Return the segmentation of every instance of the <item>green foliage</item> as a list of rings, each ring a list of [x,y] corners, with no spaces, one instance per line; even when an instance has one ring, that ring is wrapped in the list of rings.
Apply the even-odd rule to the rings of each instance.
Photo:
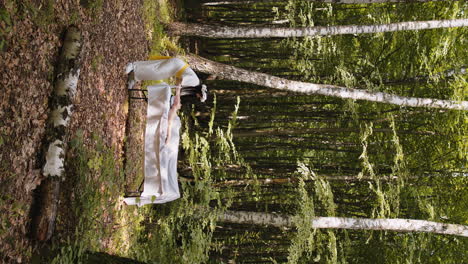
[[[50,25],[55,22],[56,15],[55,12],[55,0],[46,0],[44,4],[39,5],[33,1],[27,0],[25,1],[20,1],[16,4],[18,4],[18,9],[21,10],[22,15],[26,15],[30,17],[33,22],[39,27],[45,30]]]
[[[154,212],[144,229],[139,234],[139,240],[143,242],[131,248],[130,256],[149,263],[153,261],[164,263],[204,263],[208,261],[208,254],[210,250],[220,250],[212,240],[218,214],[230,206],[232,194],[229,190],[221,193],[218,188],[214,187],[213,164],[222,167],[236,162],[236,153],[232,143],[226,136],[231,134],[230,129],[224,130],[218,127],[215,130],[214,138],[210,137],[209,129],[200,127],[199,122],[192,119],[197,117],[193,113],[182,115],[181,119],[183,124],[181,139],[181,143],[187,167],[191,170],[194,181],[192,185],[182,180],[182,197],[174,202],[158,206],[158,210]],[[213,119],[215,110],[212,110]],[[226,144],[221,146],[219,142]]]
[[[399,192],[401,181],[400,181],[395,184],[389,184],[384,186],[383,177],[375,172],[374,166],[370,160],[368,153],[369,140],[373,133],[373,124],[365,125],[365,126],[361,135],[361,141],[363,149],[359,158],[362,160],[362,171],[358,174],[358,178],[362,179],[365,174],[371,179],[368,182],[370,189],[375,193],[377,201],[377,207],[373,210],[372,215],[373,218],[386,218],[398,215],[399,207]],[[395,172],[395,168],[399,168],[399,163],[402,153],[398,153],[398,151],[401,151],[401,147],[398,142],[398,138],[394,129],[393,126],[393,142],[396,144],[397,154],[394,159],[395,164],[394,165],[393,172]],[[395,176],[400,178],[400,175]]]
[[[164,24],[170,23],[172,20],[174,15],[171,8],[169,4],[165,1],[144,0],[142,8],[143,17],[145,21],[145,32],[149,41],[151,41],[150,56],[155,55],[166,54],[167,51],[171,51],[175,53],[183,53],[183,50],[172,40],[166,35],[164,28]]]
[[[84,241],[78,240],[77,239],[71,240],[69,236],[66,241],[64,246],[61,246],[57,255],[53,260],[52,258],[51,264],[67,264],[84,263],[85,257],[86,246]],[[79,235],[78,233],[74,235]]]
[[[216,114],[216,107],[217,103],[216,96],[214,93],[213,98],[213,107],[211,108],[210,115],[210,120],[208,124],[208,136],[211,136],[213,134],[213,130],[214,122]]]
[[[43,3],[39,5],[33,1],[27,0],[23,1],[7,0],[9,1],[4,1],[4,5],[0,9],[0,51],[5,51],[7,43],[6,42],[5,35],[9,34],[11,31],[16,19],[27,17],[38,27],[42,29],[46,29],[51,24],[55,22],[56,15],[54,6],[56,1],[50,0],[43,1]]]
[[[10,195],[0,195],[0,208],[7,210],[9,213],[9,217],[2,217],[1,221],[0,222],[0,238],[3,240],[7,238],[7,235],[8,231],[12,224],[11,223],[12,219],[23,217],[26,215],[26,208],[25,204],[23,204],[13,199]]]
[[[351,263],[441,263],[459,263],[460,259],[466,254],[467,245],[465,240],[456,237],[446,236],[441,236],[424,233],[415,233],[401,234],[389,232],[380,236],[375,236],[369,240],[367,244],[360,247],[354,247],[349,253],[348,258]]]
[[[240,160],[234,144],[232,130],[236,127],[237,114],[239,109],[240,101],[240,97],[237,97],[237,103],[229,121],[227,129],[224,131],[219,126],[216,130],[216,152],[219,153],[215,164],[219,166],[222,163],[234,163]],[[214,116],[212,119],[214,120]]]
[[[363,132],[361,136],[362,152],[362,153],[359,158],[363,161],[362,162],[363,171],[358,174],[358,178],[362,178],[366,173],[370,178],[374,179],[376,178],[376,174],[374,170],[373,166],[369,159],[368,152],[368,144],[369,146],[368,140],[369,136],[371,136],[373,132],[373,125],[371,122],[368,126],[367,123],[363,129]]]
[[[405,170],[405,159],[403,151],[403,146],[400,144],[400,140],[398,135],[397,134],[395,121],[393,115],[390,115],[390,126],[392,130],[393,134],[392,137],[392,141],[394,144],[395,149],[395,153],[393,161],[392,172],[393,176],[397,177],[401,179],[407,176]]]
[[[10,13],[5,9],[4,8],[0,8],[0,51],[2,51],[5,49],[7,42],[6,44],[5,35],[7,35],[12,30],[13,22],[11,19]]]
[[[100,66],[101,66],[102,63],[104,58],[102,55],[100,55],[93,57],[93,58],[91,62],[91,69],[94,71],[98,71]]]
[[[214,82],[213,88],[221,90],[206,120],[194,111],[182,117],[180,174],[182,181],[182,198],[169,204],[134,209],[138,217],[133,238],[122,237],[131,244],[128,255],[150,263],[209,263],[211,253],[226,254],[242,263],[242,254],[269,253],[268,257],[272,262],[311,263],[455,263],[466,254],[466,241],[458,238],[425,234],[399,234],[394,232],[326,231],[312,229],[310,220],[316,216],[399,217],[467,224],[466,198],[466,170],[468,146],[466,139],[468,119],[463,111],[418,110],[392,107],[380,104],[280,93],[271,94],[262,88],[225,82]],[[411,96],[420,96],[459,100],[467,100],[466,73],[447,74],[465,65],[466,28],[417,32],[386,33],[362,36],[341,36],[280,40],[204,40],[201,45],[214,54],[213,58],[243,67],[305,81],[327,83]],[[203,11],[226,24],[247,23],[256,24],[269,23],[273,20],[289,19],[291,26],[314,25],[367,24],[463,17],[467,6],[460,1],[440,1],[420,4],[385,4],[340,6],[309,1],[290,1],[286,4],[269,3],[250,6],[236,5],[236,13],[229,8],[218,7]],[[99,203],[105,204],[95,191],[80,191],[102,179],[103,168],[113,166],[101,151],[86,150],[76,161],[88,177],[79,179],[76,206],[86,214],[77,226],[77,233],[62,241],[62,250],[55,262],[71,262],[83,259],[83,250],[99,250],[96,240],[101,236],[88,222],[99,222]],[[235,203],[236,208],[295,214],[294,221],[298,229],[277,231],[276,237],[268,237],[274,244],[259,244],[273,229],[228,226],[229,233],[223,238],[216,238],[217,215]],[[148,37],[152,42],[152,55],[168,52],[182,53],[164,33],[161,21],[170,22],[169,11],[165,3],[145,0],[143,7]],[[218,181],[249,178],[288,178],[293,179],[299,174],[298,187],[292,184],[243,186],[239,188],[221,187]],[[235,137],[247,131],[264,131],[253,136]],[[347,180],[326,181],[325,177],[348,176]],[[80,147],[72,148],[77,158]],[[88,232],[97,232],[92,239]],[[265,17],[257,16],[260,10]],[[296,165],[297,160],[307,160]],[[283,248],[285,256],[279,256]]]
[[[269,246],[278,252],[286,251],[273,243],[292,243],[287,254],[271,257],[272,261],[303,263],[422,263],[453,262],[461,258],[466,245],[451,237],[426,234],[403,234],[394,232],[338,231],[322,232],[308,228],[306,219],[318,215],[335,215],[348,217],[428,219],[448,223],[466,223],[466,188],[467,142],[467,114],[463,111],[404,108],[375,103],[282,93],[255,86],[225,81],[217,81],[212,84],[218,90],[217,106],[223,118],[211,119],[209,127],[216,128],[216,121],[228,128],[230,108],[238,94],[242,96],[241,118],[233,131],[233,139],[238,155],[251,166],[252,174],[259,179],[290,179],[297,184],[264,184],[260,186],[245,186],[235,189],[234,209],[273,212],[297,215],[298,230],[287,230]],[[202,40],[199,52],[217,61],[294,80],[337,85],[408,96],[460,100],[467,100],[466,84],[466,28],[453,28],[421,31],[303,38],[252,40],[238,39]],[[271,25],[273,20],[288,20],[285,26],[308,26],[381,24],[394,22],[460,18],[466,18],[467,1],[433,1],[422,3],[395,3],[342,5],[292,0],[280,2],[203,7],[204,19],[209,23],[228,25]],[[262,247],[253,250],[247,246],[237,244],[229,256],[236,260],[250,262],[261,261],[268,250]],[[236,234],[223,240],[228,248],[239,240],[244,231],[237,230]],[[242,179],[246,173],[229,172],[218,179]],[[271,230],[241,226],[250,230],[260,230],[260,237]],[[296,161],[308,159],[307,166],[303,163],[296,173]],[[311,175],[309,179],[295,179],[300,174]],[[223,228],[237,228],[223,224]],[[227,149],[227,140],[221,145]],[[254,253],[259,253],[256,257],[248,257]],[[325,182],[324,177],[333,179]]]
[[[455,28],[424,31],[385,33],[368,35],[346,36],[314,37],[284,40],[283,45],[293,50],[293,59],[295,63],[291,65],[304,76],[303,80],[307,81],[332,84],[420,97],[449,98],[454,95],[454,88],[445,86],[443,81],[447,72],[464,67],[467,56],[463,56],[466,39],[460,36],[466,35],[466,28]],[[289,16],[293,26],[361,24],[378,24],[402,21],[413,21],[437,19],[449,19],[455,17],[463,17],[466,6],[457,1],[419,4],[406,4],[396,5],[390,4],[358,5],[354,8],[335,8],[330,4],[313,4],[302,1],[290,1],[283,11]],[[416,86],[415,81],[420,82]]]
[[[311,262],[330,263],[338,263],[338,244],[334,231],[324,231],[312,228],[312,221],[315,216],[315,208],[317,204],[322,205],[325,209],[328,216],[335,216],[336,207],[331,186],[326,179],[317,174],[306,165],[307,161],[298,163],[298,172],[300,175],[298,186],[298,198],[299,210],[293,219],[297,232],[292,239],[288,257],[288,263],[307,263]],[[315,191],[312,196],[306,189],[305,180],[314,180]]]
[[[319,198],[322,202],[325,208],[327,216],[335,216],[336,206],[333,199],[333,193],[329,182],[323,178],[319,177],[315,182],[315,193]]]
[[[310,199],[306,190],[304,180],[301,178],[299,181],[298,187],[300,198],[300,202],[301,208],[297,215],[293,220],[296,226],[297,230],[297,235],[292,239],[290,249],[289,247],[288,262],[293,263],[298,263],[300,259],[304,253],[310,257],[314,249],[315,241],[315,236],[314,236],[317,231],[312,229],[311,222],[315,215],[314,210],[314,206],[313,199]]]
[[[109,215],[109,211],[114,207],[118,201],[123,181],[123,173],[117,169],[120,161],[114,159],[114,150],[108,147],[95,134],[94,138],[96,146],[92,150],[84,146],[82,130],[71,140],[69,153],[72,153],[66,158],[67,171],[71,172],[68,176],[69,180],[74,182],[74,186],[73,193],[69,196],[71,205],[70,211],[70,215],[59,217],[74,219],[75,223],[74,232],[65,236],[61,240],[55,247],[58,251],[56,256],[52,259],[52,263],[83,263],[86,258],[85,251],[99,251],[103,250],[100,243],[101,238],[113,232],[112,227],[107,225],[102,219],[103,215]]]

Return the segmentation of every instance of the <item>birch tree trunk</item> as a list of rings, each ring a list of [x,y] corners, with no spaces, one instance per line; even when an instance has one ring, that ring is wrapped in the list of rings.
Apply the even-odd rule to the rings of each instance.
[[[194,36],[212,38],[279,38],[296,37],[317,36],[332,35],[355,34],[364,34],[388,32],[423,30],[427,29],[446,28],[463,27],[468,26],[468,19],[456,19],[452,20],[439,20],[425,21],[403,22],[378,25],[353,25],[331,26],[304,27],[300,28],[278,27],[255,27],[253,26],[235,27],[201,24],[196,24],[175,22],[168,25],[168,29],[172,35]]]
[[[274,178],[252,179],[244,179],[228,180],[217,182],[212,185],[215,187],[233,187],[237,186],[258,185],[262,186],[273,185],[295,184],[300,181],[298,177],[285,177],[283,178]],[[357,175],[321,175],[319,176],[329,181],[353,181],[372,180],[375,179],[369,176],[364,176],[360,177]],[[424,175],[416,176],[418,175],[405,176],[405,179],[420,179],[430,177],[444,177],[444,176],[433,174],[427,174],[429,175]],[[379,180],[384,181],[390,181],[397,180],[401,177],[393,175],[386,175],[382,176],[379,176]],[[179,177],[180,182],[194,183],[196,179],[192,178]],[[446,177],[460,177],[460,175],[453,174]],[[304,180],[304,182],[310,182],[315,180],[309,178],[308,180]]]
[[[261,136],[282,135],[298,135],[309,134],[340,133],[346,132],[351,133],[359,133],[362,131],[360,129],[350,128],[303,128],[294,130],[292,129],[283,129],[274,128],[270,129],[259,129],[237,130],[232,133],[236,137],[249,137],[263,135]],[[418,131],[402,130],[398,130],[397,133],[400,134],[426,135],[436,135],[436,132],[432,131]],[[375,132],[393,133],[393,130],[389,128],[377,128],[372,130]]]
[[[257,185],[263,186],[270,185],[276,185],[291,184],[299,182],[299,178],[295,177],[286,177],[284,178],[274,178],[252,179],[227,180],[213,184],[213,186],[218,187],[232,187],[236,186]],[[329,181],[354,181],[369,180],[373,180],[373,178],[364,176],[360,177],[357,175],[319,175],[323,178]],[[379,180],[386,181],[398,180],[400,177],[393,175],[380,176]],[[443,176],[431,175],[424,175],[420,176],[405,176],[406,179],[420,179],[426,177],[441,177]],[[187,182],[195,182],[195,179],[180,178],[179,180]],[[306,182],[312,181],[314,180],[303,180]]]
[[[188,54],[186,58],[193,69],[200,72],[216,75],[218,78],[255,84],[261,86],[288,91],[309,94],[319,94],[347,99],[373,101],[376,102],[394,104],[400,106],[418,107],[441,108],[459,110],[468,110],[468,101],[464,101],[458,102],[454,101],[425,98],[405,97],[381,92],[373,92],[369,91],[323,84],[315,84],[289,80],[273,76],[267,74],[250,71],[208,60],[192,54]]]
[[[77,59],[81,51],[81,34],[76,27],[70,27],[67,31],[58,64],[54,90],[49,104],[51,111],[48,118],[44,151],[44,156],[45,164],[42,169],[42,175],[45,179],[38,188],[39,197],[35,202],[35,210],[37,213],[33,216],[32,227],[34,236],[41,241],[49,240],[54,230],[57,207],[60,191],[60,182],[64,176],[64,160],[66,148],[66,132],[72,113],[72,99],[75,94],[80,72],[79,64]]]
[[[355,218],[333,217],[317,217],[312,220],[312,227],[319,229],[346,229],[369,230],[395,231],[400,232],[423,232],[468,237],[468,226],[453,224],[446,224],[423,220],[401,219],[377,219]],[[267,213],[240,211],[227,211],[218,217],[218,220],[224,222],[245,224],[266,225],[271,225],[279,227],[294,227],[293,217]]]
[[[363,4],[384,3],[412,3],[438,1],[448,1],[446,0],[306,0],[310,2],[322,3],[345,4]],[[219,5],[240,4],[248,4],[263,3],[280,2],[284,2],[284,0],[228,0],[226,1],[214,1],[208,2],[201,4],[204,6],[215,6]]]

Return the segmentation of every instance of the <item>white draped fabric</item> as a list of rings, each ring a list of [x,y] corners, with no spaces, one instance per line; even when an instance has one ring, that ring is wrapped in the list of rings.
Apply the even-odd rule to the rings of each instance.
[[[187,63],[180,59],[176,58],[169,58],[167,59],[163,59],[144,61],[138,61],[133,63],[134,76],[136,81],[147,80],[161,80],[169,78],[173,76],[179,76],[182,80],[181,84],[183,87],[192,86],[196,86],[200,84],[200,82],[197,76],[193,70],[189,68]]]
[[[157,204],[169,202],[179,198],[180,196],[177,178],[177,159],[179,143],[179,132],[181,125],[179,117],[175,116],[171,128],[171,136],[167,144],[165,144],[167,135],[168,119],[168,113],[170,108],[171,88],[173,87],[165,83],[160,84],[148,87],[148,98],[147,121],[145,136],[145,160],[144,168],[145,174],[144,185],[144,189],[140,197],[131,197],[123,199],[127,205],[136,205],[140,206],[148,204]]]

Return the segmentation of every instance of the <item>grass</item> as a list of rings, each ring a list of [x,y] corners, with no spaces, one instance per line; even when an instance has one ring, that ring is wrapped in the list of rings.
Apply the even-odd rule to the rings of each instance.
[[[55,7],[55,0],[49,0],[45,1],[44,5],[37,5],[37,3],[27,0],[25,1],[17,1],[19,10],[21,10],[23,15],[28,15],[35,24],[40,28],[46,30],[48,26],[55,23],[56,15],[54,5]]]
[[[5,0],[4,4],[4,8],[0,8],[0,51],[5,50],[6,46],[5,35],[11,32],[15,20],[26,18],[30,19],[37,27],[43,30],[48,30],[50,25],[55,24],[57,16],[55,10],[56,1],[52,0],[47,0],[40,4],[34,1],[28,0],[21,1],[15,0]]]
[[[102,12],[103,8],[104,0],[80,0],[80,5],[86,8],[91,15],[91,16],[97,24],[97,21],[99,16]]]
[[[91,62],[91,69],[96,72],[99,70],[100,65],[101,65],[104,58],[104,56],[100,54],[94,57],[93,58]]]
[[[183,198],[168,204],[158,205],[158,211],[149,206],[143,207],[120,207],[119,200],[122,196],[124,177],[122,170],[116,169],[122,166],[121,161],[114,158],[114,149],[107,147],[96,134],[93,138],[94,147],[85,147],[83,134],[79,131],[70,143],[70,148],[67,158],[67,168],[75,174],[70,176],[74,181],[70,183],[74,191],[63,199],[67,207],[71,208],[70,215],[64,216],[57,222],[70,223],[72,229],[55,242],[55,246],[50,263],[86,263],[87,252],[107,252],[115,255],[126,256],[146,262],[158,260],[162,263],[202,263],[208,261],[208,254],[213,245],[212,239],[218,212],[230,205],[230,192],[220,193],[212,185],[211,163],[215,162],[220,153],[213,153],[208,139],[199,132],[200,128],[193,125],[192,115],[186,115],[183,119],[184,126],[182,140],[188,164],[193,170],[194,176],[197,180],[194,184],[182,183]],[[227,130],[220,135],[229,134]],[[232,156],[236,151],[230,149]],[[214,141],[220,141],[215,136]]]
[[[24,241],[23,239],[18,239],[17,235],[14,229],[18,227],[14,227],[16,223],[21,222],[23,218],[27,216],[29,208],[27,204],[17,200],[13,196],[7,195],[3,188],[0,187],[0,210],[3,212],[8,212],[8,214],[4,214],[0,219],[0,248],[5,251],[0,253],[0,259],[8,256],[8,253],[17,256],[22,256],[25,258],[29,258],[32,254],[32,248],[23,248],[22,245]],[[6,185],[9,183],[5,181],[1,183]],[[13,177],[16,175],[12,175]]]
[[[74,174],[69,176],[72,192],[65,195],[62,199],[69,210],[69,215],[60,215],[57,221],[60,226],[65,226],[61,237],[55,241],[50,263],[79,263],[85,260],[87,251],[95,252],[112,251],[123,255],[130,245],[131,237],[143,219],[141,214],[134,214],[135,208],[126,208],[120,210],[120,200],[122,194],[124,179],[123,171],[120,169],[122,161],[115,159],[114,150],[106,146],[96,134],[93,139],[96,145],[92,148],[85,147],[83,134],[79,131],[70,143],[70,148],[66,159],[68,170]],[[125,241],[117,243],[113,241]]]
[[[127,123],[127,129],[125,141],[125,163],[126,189],[128,191],[137,191],[144,177],[143,171],[144,165],[144,156],[141,154],[144,153],[143,142],[144,142],[145,120],[142,118],[145,116],[146,106],[146,102],[139,100],[131,100],[126,105],[128,118]]]
[[[0,51],[3,51],[6,46],[6,44],[5,35],[9,33],[10,32],[12,27],[12,23],[11,18],[9,13],[6,9],[0,8]]]
[[[109,233],[109,228],[102,220],[103,216],[109,214],[108,209],[116,206],[112,199],[117,198],[114,193],[118,193],[119,185],[114,183],[121,181],[121,173],[115,169],[117,166],[112,150],[104,146],[99,140],[95,149],[89,149],[84,146],[83,139],[83,134],[79,131],[75,137],[70,143],[70,148],[67,160],[68,170],[74,174],[69,176],[74,187],[70,197],[65,197],[69,202],[71,209],[70,215],[62,217],[71,219],[76,225],[75,229],[73,233],[61,238],[60,245],[60,252],[52,261],[52,263],[73,263],[73,261],[80,262],[83,257],[86,250],[98,250],[100,246],[96,242],[103,238],[108,231]],[[66,243],[66,246],[61,246],[61,243]]]

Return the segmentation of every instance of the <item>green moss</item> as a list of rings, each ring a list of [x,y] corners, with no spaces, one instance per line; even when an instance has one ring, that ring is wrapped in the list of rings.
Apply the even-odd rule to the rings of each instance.
[[[91,62],[91,69],[94,71],[98,71],[100,66],[101,65],[104,58],[103,55],[100,54],[94,57],[93,58]]]
[[[70,148],[66,160],[68,175],[68,180],[73,182],[74,187],[72,194],[70,213],[76,221],[75,232],[62,237],[60,242],[56,246],[59,251],[57,255],[52,261],[52,263],[77,263],[84,258],[85,251],[102,251],[101,240],[109,236],[113,231],[113,227],[106,222],[105,218],[112,218],[114,213],[113,210],[118,202],[123,182],[123,172],[119,169],[121,166],[121,161],[115,159],[114,154],[114,149],[107,147],[97,135],[92,136],[95,141],[95,148],[88,148],[84,146],[84,141],[83,132],[79,131],[70,143]]]
[[[93,17],[96,21],[98,17],[102,12],[104,0],[80,0],[80,5],[86,8],[90,12],[92,17]]]
[[[29,16],[34,23],[39,27],[43,29],[47,29],[51,25],[55,23],[56,15],[54,5],[55,7],[55,0],[48,0],[42,5],[38,5],[34,2],[28,0],[26,1],[22,1],[18,3],[19,8],[22,12],[23,15]]]
[[[0,9],[0,51],[3,51],[6,47],[7,42],[6,44],[5,35],[7,34],[11,31],[13,22],[11,19],[10,13],[5,9],[1,8]]]

